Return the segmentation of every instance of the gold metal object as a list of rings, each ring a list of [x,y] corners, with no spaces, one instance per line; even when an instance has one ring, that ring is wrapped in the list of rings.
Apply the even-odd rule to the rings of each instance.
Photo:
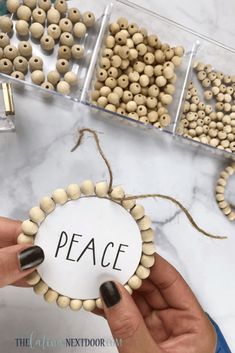
[[[13,97],[11,85],[10,83],[3,82],[5,83],[2,83],[3,97],[4,104],[5,110],[5,112],[6,116],[13,115],[15,115],[15,109],[13,99]]]

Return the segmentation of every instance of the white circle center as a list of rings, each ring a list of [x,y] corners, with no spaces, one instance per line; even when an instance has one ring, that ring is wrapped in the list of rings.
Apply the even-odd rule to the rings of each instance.
[[[117,280],[124,285],[134,273],[139,263],[142,251],[142,243],[140,231],[137,224],[128,211],[118,204],[110,200],[96,197],[85,197],[74,201],[69,201],[65,205],[59,206],[50,214],[49,214],[41,225],[35,239],[35,245],[40,246],[44,250],[45,256],[45,260],[38,268],[38,272],[49,287],[61,294],[71,298],[86,299],[93,299],[99,297],[99,287],[104,281],[111,280]]]

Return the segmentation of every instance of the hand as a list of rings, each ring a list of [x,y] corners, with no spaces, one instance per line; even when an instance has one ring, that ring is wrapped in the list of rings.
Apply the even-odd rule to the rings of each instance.
[[[23,278],[29,274],[34,271],[35,267],[41,263],[44,259],[44,254],[41,248],[36,246],[26,245],[16,245],[18,236],[21,231],[21,222],[12,220],[5,218],[0,217],[0,288],[10,284],[21,286],[27,286],[27,285]]]
[[[184,280],[174,267],[158,255],[155,255],[155,264],[151,269],[150,277],[144,281],[140,289],[134,292],[132,298],[121,284],[112,282],[106,282],[100,286],[100,290],[105,314],[114,338],[120,340],[120,346],[118,347],[119,353],[215,353],[216,347],[216,333],[206,314],[205,314],[191,290]]]

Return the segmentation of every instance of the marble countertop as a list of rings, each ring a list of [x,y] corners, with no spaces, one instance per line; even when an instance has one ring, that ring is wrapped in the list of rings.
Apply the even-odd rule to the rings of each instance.
[[[57,187],[62,187],[72,182],[79,182],[88,178],[97,181],[104,180],[107,176],[106,170],[97,153],[94,143],[89,137],[79,150],[71,154],[70,150],[76,139],[76,128],[89,127],[99,131],[103,147],[112,166],[115,177],[115,184],[122,184],[128,193],[149,193],[156,192],[168,194],[183,202],[200,226],[212,233],[228,236],[228,240],[218,241],[206,238],[193,228],[179,209],[165,201],[153,200],[143,201],[147,212],[153,220],[156,231],[156,250],[179,270],[192,288],[206,312],[210,314],[220,326],[233,352],[235,352],[234,328],[235,324],[235,262],[234,258],[235,238],[234,225],[227,220],[218,209],[214,195],[214,188],[219,172],[228,164],[226,160],[179,143],[166,134],[151,134],[146,131],[123,125],[99,114],[85,106],[67,100],[57,101],[55,105],[45,103],[43,99],[35,97],[31,94],[16,93],[15,101],[18,112],[16,123],[16,133],[0,134],[0,163],[1,167],[0,212],[2,216],[25,219],[29,208],[36,204],[42,195],[48,194]],[[111,338],[106,320],[83,311],[77,313],[59,310],[54,305],[50,306],[28,289],[7,287],[0,290],[0,341],[2,350],[9,353],[16,351],[15,338],[29,336],[32,332],[34,338],[55,338],[59,339],[75,337],[84,338],[88,337]],[[231,0],[226,0],[226,7],[223,0],[194,1],[190,0],[153,1],[135,0],[138,5],[145,6],[157,12],[229,46],[234,46],[235,21],[234,23],[235,3]],[[115,348],[76,348],[66,348],[66,352],[116,352]],[[65,352],[64,347],[55,347],[44,351],[53,352]],[[234,190],[233,179],[228,190]],[[41,348],[35,348],[34,353],[41,352]],[[88,6],[92,8],[92,0]]]

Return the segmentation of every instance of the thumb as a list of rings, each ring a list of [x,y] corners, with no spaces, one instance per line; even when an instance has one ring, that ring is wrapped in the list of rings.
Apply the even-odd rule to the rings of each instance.
[[[40,247],[36,246],[16,245],[0,249],[0,288],[13,283],[21,279],[29,274],[34,270],[35,266],[39,265],[44,259],[44,255],[43,251]]]
[[[106,318],[110,327],[112,334],[116,342],[119,353],[157,353],[162,351],[159,349],[149,332],[146,326],[142,316],[131,296],[122,285],[116,282],[110,281],[102,284],[100,288],[100,291]]]

